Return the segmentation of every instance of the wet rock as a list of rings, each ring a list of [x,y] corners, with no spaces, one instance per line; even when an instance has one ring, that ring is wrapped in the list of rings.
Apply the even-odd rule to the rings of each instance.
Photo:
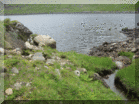
[[[54,59],[47,59],[46,64],[51,65],[53,65],[55,61]]]
[[[74,71],[75,75],[80,76],[80,71],[78,70],[76,70]]]
[[[7,88],[9,89],[6,89],[5,93],[8,95],[12,95],[13,93],[13,92],[12,88]]]
[[[42,54],[42,52],[37,52],[37,54],[36,52],[32,58],[32,60],[36,60],[45,61],[45,59]]]
[[[11,70],[12,72],[18,74],[19,72],[17,68],[15,67],[14,66]]]

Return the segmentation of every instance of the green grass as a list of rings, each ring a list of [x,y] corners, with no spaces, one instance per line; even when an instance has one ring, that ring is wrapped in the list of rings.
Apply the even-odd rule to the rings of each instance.
[[[66,70],[64,66],[63,68],[65,69],[60,71],[62,78],[62,80],[55,72],[55,68],[60,69],[60,66],[61,67],[59,63],[55,62],[53,66],[47,66],[50,68],[46,69],[45,66],[44,68],[45,62],[41,61],[34,61],[30,62],[26,59],[22,59],[21,55],[17,56],[15,54],[11,60],[7,58],[7,55],[3,56],[5,57],[4,63],[5,61],[5,66],[8,67],[9,71],[7,73],[11,74],[11,68],[15,66],[16,68],[20,70],[18,74],[14,76],[10,76],[5,78],[5,85],[4,90],[5,90],[18,81],[22,82],[32,82],[31,86],[27,87],[23,86],[19,91],[13,90],[13,94],[8,96],[9,97],[4,99],[7,100],[12,100],[19,96],[22,96],[24,100],[29,100],[27,99],[34,100],[45,100],[43,99],[52,100],[121,100],[121,98],[114,93],[114,92],[109,89],[105,88],[100,81],[91,81],[93,80],[89,78],[89,75],[102,70],[106,68],[109,70],[115,65],[110,58],[102,57],[103,58],[94,57],[90,57],[86,55],[82,54],[79,54],[73,51],[67,52],[59,52],[55,49],[45,46],[44,49],[45,54],[46,54],[50,57],[53,55],[50,53],[56,53],[57,56],[61,57],[65,56],[65,59],[67,59],[71,61],[74,65],[70,65],[66,64],[65,66],[72,67],[73,71]],[[88,73],[89,74],[84,74],[82,72],[80,77],[76,76],[73,72],[78,67],[82,67],[87,69]],[[34,70],[35,66],[40,68],[40,70]],[[30,53],[34,53],[32,52],[30,51]]]
[[[42,13],[59,12],[65,13],[70,12],[77,12],[90,11],[94,12],[92,11],[135,11],[135,5],[133,4],[33,4],[35,5],[31,4],[7,4],[12,7],[6,8],[4,9],[4,13],[7,14],[23,14]]]
[[[118,71],[116,75],[116,77],[119,77],[121,81],[125,84],[127,89],[130,90],[128,89],[133,89],[133,91],[136,91],[139,97],[139,89],[138,91],[139,87],[138,89],[139,83],[136,82],[135,84],[135,79],[137,76],[135,78],[135,71],[138,71],[136,67],[139,66],[137,63],[139,63],[139,59],[135,59],[137,60],[133,60],[133,62],[130,66],[126,67],[121,70]]]

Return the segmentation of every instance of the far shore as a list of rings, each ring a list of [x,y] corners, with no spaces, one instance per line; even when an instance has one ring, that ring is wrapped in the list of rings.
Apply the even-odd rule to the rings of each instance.
[[[5,14],[7,13],[4,14],[5,16],[10,15],[31,15],[44,14],[122,14],[120,13],[125,14],[139,14],[139,12],[137,11],[125,11],[119,12],[121,11],[92,11],[94,12],[90,11],[85,11],[81,12],[58,12],[44,13],[30,13],[18,14],[14,13],[16,14]]]

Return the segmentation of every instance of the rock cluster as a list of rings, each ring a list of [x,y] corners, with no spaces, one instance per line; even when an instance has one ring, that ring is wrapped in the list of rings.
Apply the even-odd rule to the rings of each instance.
[[[123,29],[123,33],[127,35],[128,39],[126,41],[111,43],[105,42],[101,45],[98,47],[94,47],[91,49],[89,54],[87,55],[91,56],[104,57],[108,57],[112,58],[112,59],[120,69],[127,65],[130,65],[133,59],[138,58],[139,58],[139,29],[128,29],[128,30],[124,32],[124,31]],[[132,59],[131,61],[129,58],[128,58],[124,56],[119,56],[118,53],[122,51],[123,52],[131,52],[135,53],[135,54]]]

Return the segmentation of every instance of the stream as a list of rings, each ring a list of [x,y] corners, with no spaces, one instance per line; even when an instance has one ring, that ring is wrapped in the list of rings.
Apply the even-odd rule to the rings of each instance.
[[[107,79],[103,78],[105,82],[109,85],[110,89],[118,95],[120,95],[120,97],[124,100],[130,100],[126,97],[125,96],[124,92],[122,92],[118,89],[116,88],[114,83],[115,77],[116,74],[118,70],[115,70],[115,72],[107,76],[110,78]]]

